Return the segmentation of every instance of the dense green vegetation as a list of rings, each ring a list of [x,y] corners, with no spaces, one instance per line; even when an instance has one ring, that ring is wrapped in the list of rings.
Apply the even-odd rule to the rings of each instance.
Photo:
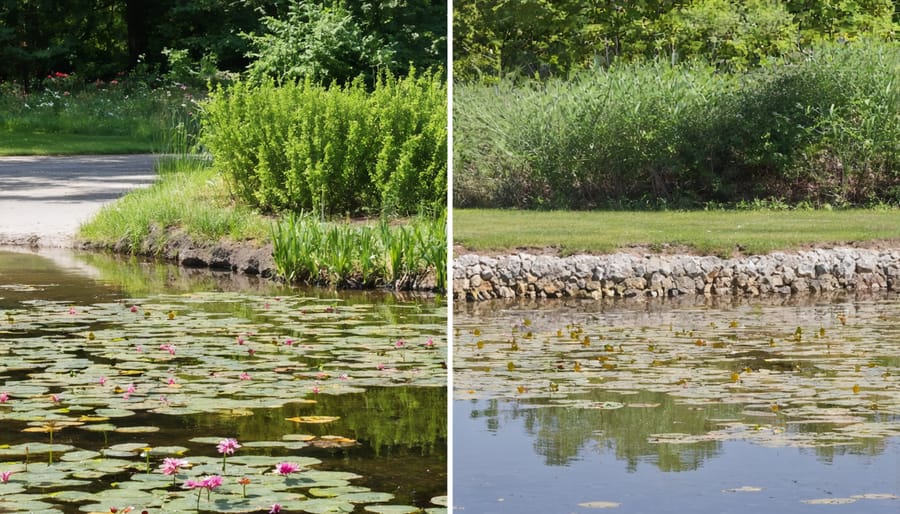
[[[820,206],[899,204],[900,196],[900,46],[873,40],[850,45],[838,43],[817,45],[801,56],[741,73],[722,72],[701,61],[679,64],[657,61],[623,64],[579,73],[568,80],[517,82],[505,79],[494,85],[460,84],[455,87],[454,204],[461,207],[586,208],[616,208],[697,207],[711,202],[732,203],[763,198]]]
[[[362,73],[372,78],[375,68],[403,74],[411,64],[422,70],[434,67],[446,67],[446,3],[438,0],[402,0],[376,3],[341,0],[189,0],[27,0],[0,0],[0,81],[14,81],[26,89],[39,88],[42,78],[54,72],[76,73],[87,80],[109,80],[124,72],[181,73],[180,80],[205,81],[198,68],[243,72],[250,65],[259,70],[278,58],[275,51],[303,42],[305,55],[290,55],[290,65],[307,66],[301,76],[325,81],[351,79]],[[265,55],[264,64],[254,64],[261,55]],[[314,67],[315,75],[306,72]]]
[[[536,0],[526,2],[505,0],[454,1],[454,68],[456,78],[465,81],[495,82],[509,74],[528,77],[535,74],[565,76],[576,70],[610,65],[615,62],[655,59],[675,63],[700,57],[720,68],[742,70],[775,60],[795,50],[825,41],[854,41],[862,36],[893,41],[900,33],[900,10],[892,0],[645,0],[622,1]]]
[[[0,83],[0,154],[13,155],[32,154],[125,153],[170,151],[174,135],[187,129],[195,133],[198,126],[198,99],[205,95],[205,91],[183,85],[170,80],[134,75],[111,80],[85,83],[82,77],[58,72],[40,82],[40,89],[27,90],[15,83]]]
[[[742,210],[721,210],[678,212],[614,211],[580,212],[454,209],[454,242],[474,251],[488,250],[506,252],[524,248],[538,249],[553,248],[565,254],[582,252],[607,253],[638,245],[652,251],[692,249],[701,253],[730,256],[735,252],[756,254],[795,249],[810,245],[849,244],[879,240],[895,244],[900,241],[900,209],[815,210],[811,209],[787,210],[773,205],[765,209],[755,206]]]
[[[343,87],[324,88],[307,81],[276,86],[271,82],[255,85],[249,82],[237,83],[227,89],[217,89],[204,109],[202,142],[214,157],[214,166],[225,175],[236,194],[247,203],[263,210],[312,210],[320,214],[413,213],[423,207],[442,209],[446,201],[447,134],[446,129],[446,90],[439,75],[427,73],[417,77],[412,72],[404,78],[381,76],[370,93],[359,79]]]
[[[557,209],[698,207],[764,199],[820,206],[899,204],[900,198],[900,51],[894,41],[900,32],[900,12],[890,0],[829,1],[713,0],[606,2],[484,0],[458,3],[455,8],[454,204],[463,207],[507,207]]]

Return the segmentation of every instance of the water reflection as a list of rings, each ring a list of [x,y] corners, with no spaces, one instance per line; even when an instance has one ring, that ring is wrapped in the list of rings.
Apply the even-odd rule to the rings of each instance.
[[[794,512],[808,507],[800,502],[847,496],[828,508],[842,512],[896,512],[900,491],[900,358],[900,298],[897,294],[861,295],[843,293],[828,297],[774,298],[697,298],[624,302],[522,300],[454,304],[454,466],[456,507],[479,512],[577,512],[581,502],[620,502],[620,512]]]
[[[738,440],[668,448],[651,448],[627,434],[627,427],[611,428],[607,418],[616,411],[605,411],[594,417],[584,418],[585,411],[555,407],[533,409],[502,400],[459,400],[454,403],[454,503],[457,510],[484,514],[559,513],[592,512],[578,504],[593,502],[612,502],[620,505],[610,512],[658,514],[694,512],[702,513],[758,514],[762,512],[809,512],[895,514],[900,499],[867,499],[859,497],[868,494],[900,495],[897,464],[900,454],[900,437],[881,441],[874,458],[844,453],[844,449],[770,448]],[[801,502],[828,499],[853,503],[815,506]],[[546,452],[557,455],[575,454],[557,465],[549,463]],[[574,421],[574,430],[588,435],[581,440],[554,433],[571,430]],[[671,464],[660,462],[671,457],[681,472],[670,472]],[[620,430],[619,434],[604,440],[600,432]],[[703,461],[702,465],[693,465],[692,458]],[[555,415],[567,410],[567,416]],[[559,445],[567,448],[557,453]]]

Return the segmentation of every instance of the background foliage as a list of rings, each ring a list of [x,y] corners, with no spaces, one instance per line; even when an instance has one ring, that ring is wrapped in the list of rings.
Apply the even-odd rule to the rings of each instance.
[[[495,82],[508,74],[530,77],[536,74],[565,76],[574,71],[600,65],[607,66],[617,61],[632,61],[647,58],[661,58],[674,63],[701,56],[719,67],[740,70],[778,58],[787,52],[825,41],[852,41],[862,36],[893,41],[899,34],[900,10],[892,0],[554,0],[468,0],[454,3],[454,73],[459,80]]]
[[[0,0],[0,80],[14,80],[28,89],[52,72],[76,73],[87,80],[110,79],[122,72],[171,72],[171,52],[180,50],[179,62],[192,64],[195,71],[205,57],[207,68],[237,72],[245,70],[263,52],[298,41],[296,32],[316,28],[301,40],[315,50],[307,50],[306,62],[318,67],[318,73],[324,81],[351,79],[360,74],[373,75],[373,69],[388,69],[395,73],[404,73],[411,64],[422,70],[439,66],[446,68],[446,3],[438,0],[399,0],[388,2],[328,0]],[[360,40],[364,40],[366,53],[355,52]],[[336,46],[331,36],[336,30],[340,40]]]

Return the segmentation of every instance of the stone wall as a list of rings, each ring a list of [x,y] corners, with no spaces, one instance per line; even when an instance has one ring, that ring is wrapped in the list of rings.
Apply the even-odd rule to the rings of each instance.
[[[674,297],[684,295],[736,295],[805,294],[844,290],[873,292],[900,290],[900,249],[882,250],[850,248],[835,248],[724,259],[712,256],[670,255],[637,255],[622,253],[601,256],[583,255],[561,257],[523,253],[496,258],[467,254],[455,258],[453,266],[453,295],[456,300],[479,300],[522,297],[539,298],[593,298]]]

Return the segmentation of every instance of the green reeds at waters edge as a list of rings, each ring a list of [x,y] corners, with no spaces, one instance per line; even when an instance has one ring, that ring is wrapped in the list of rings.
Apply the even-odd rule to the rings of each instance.
[[[369,287],[388,286],[398,289],[415,288],[433,282],[435,289],[446,290],[447,282],[446,266],[447,258],[446,211],[436,216],[421,215],[403,224],[392,224],[384,218],[376,224],[328,223],[320,221],[308,213],[290,214],[272,228],[273,252],[278,274],[288,281],[342,287]]]

